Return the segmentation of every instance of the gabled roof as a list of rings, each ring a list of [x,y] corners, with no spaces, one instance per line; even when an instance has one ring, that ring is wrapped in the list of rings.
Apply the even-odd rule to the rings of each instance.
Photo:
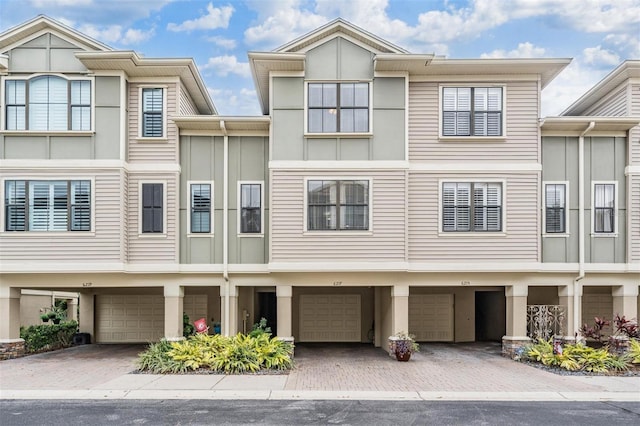
[[[404,49],[378,37],[355,25],[340,18],[338,18],[298,38],[275,49],[274,52],[284,53],[285,52],[305,52],[325,39],[333,37],[336,33],[340,33],[349,37],[369,47],[369,49],[375,53],[410,53]]]
[[[17,43],[27,40],[45,30],[50,30],[55,33],[62,35],[79,46],[87,50],[106,51],[114,50],[112,48],[62,23],[44,15],[39,15],[32,19],[7,30],[0,34],[0,52],[4,52]]]
[[[640,60],[627,60],[612,71],[576,101],[560,114],[563,115],[581,115],[595,104],[606,96],[626,80],[632,78],[640,78]]]

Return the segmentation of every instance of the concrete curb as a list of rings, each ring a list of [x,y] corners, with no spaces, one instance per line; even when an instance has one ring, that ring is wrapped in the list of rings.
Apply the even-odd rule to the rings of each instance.
[[[88,389],[90,390],[0,390],[0,400],[108,400],[183,400],[187,399],[218,400],[379,400],[402,401],[532,401],[547,402],[560,401],[564,402],[595,401],[640,402],[640,393],[636,392],[464,392],[398,392],[376,391],[296,391],[272,390],[140,390]]]

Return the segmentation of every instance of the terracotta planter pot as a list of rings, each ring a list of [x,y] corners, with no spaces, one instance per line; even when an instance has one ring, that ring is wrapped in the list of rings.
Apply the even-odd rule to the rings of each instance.
[[[408,362],[411,356],[411,352],[405,352],[403,355],[401,352],[397,351],[395,353],[397,361]]]

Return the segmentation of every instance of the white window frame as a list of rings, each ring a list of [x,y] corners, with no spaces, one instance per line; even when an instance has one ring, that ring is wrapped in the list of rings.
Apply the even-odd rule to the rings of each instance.
[[[236,194],[237,202],[237,236],[241,238],[263,238],[265,233],[264,225],[265,221],[265,186],[264,181],[248,181],[244,180],[237,182],[237,190]],[[260,208],[261,214],[261,224],[260,233],[241,233],[242,209],[242,199],[241,186],[246,184],[253,185],[259,184],[261,189],[261,204]]]
[[[469,141],[471,140],[484,141],[506,140],[507,136],[507,107],[507,84],[498,84],[488,83],[484,84],[480,83],[476,84],[453,84],[440,84],[438,87],[438,131],[439,139],[444,140],[451,141],[455,140],[460,141]],[[447,136],[443,135],[443,98],[444,88],[502,88],[502,127],[500,136],[476,136],[472,135],[468,136]]]
[[[167,119],[168,113],[167,109],[168,85],[157,85],[143,84],[138,86],[138,95],[139,99],[138,104],[138,139],[145,141],[168,141],[167,128]],[[143,136],[143,89],[162,89],[162,137],[155,137]]]
[[[88,236],[95,236],[95,230],[96,196],[95,192],[96,188],[95,181],[95,177],[83,176],[71,176],[68,174],[57,176],[52,176],[44,177],[31,175],[27,176],[3,177],[0,181],[0,198],[2,205],[0,212],[0,231],[4,237],[12,236],[19,237],[63,236],[73,236],[77,237]],[[5,181],[90,181],[90,197],[90,229],[86,231],[6,231],[5,213],[6,209],[5,200]]]
[[[618,181],[591,181],[591,188],[591,235],[592,237],[601,238],[617,237],[619,230],[619,220],[618,216],[619,208],[619,200]],[[595,186],[601,184],[614,185],[614,210],[613,214],[614,220],[614,232],[610,233],[595,233],[595,219],[596,218],[595,211],[596,206],[595,203]]]
[[[319,138],[326,137],[331,137],[354,138],[373,135],[373,80],[305,80],[304,85],[304,136],[309,137],[315,137]],[[324,133],[310,132],[308,130],[308,84],[318,84],[320,83],[332,83],[336,84],[347,83],[367,83],[369,91],[369,101],[368,112],[369,128],[368,132],[328,132]]]
[[[187,237],[214,237],[214,211],[215,213],[214,204],[214,181],[196,180],[191,181],[187,181],[187,198],[188,196],[187,205]],[[191,212],[192,208],[191,201],[192,203],[191,194],[191,185],[195,184],[197,185],[204,184],[209,184],[211,188],[210,232],[206,233],[193,233],[191,230]]]
[[[167,195],[167,189],[168,185],[166,180],[145,180],[147,179],[138,181],[138,233],[140,238],[166,238],[168,234],[167,225],[168,206],[167,203],[168,198]],[[143,184],[163,184],[163,233],[143,233]]]
[[[438,180],[438,236],[445,237],[462,238],[471,236],[478,237],[502,237],[507,235],[507,215],[508,211],[507,204],[507,181],[504,179],[489,179],[481,177],[459,178],[446,178]],[[502,190],[502,197],[501,201],[502,217],[501,231],[459,231],[455,232],[447,231],[443,231],[443,183],[500,183]]]
[[[543,181],[542,184],[541,198],[542,212],[542,233],[544,237],[558,237],[565,238],[569,237],[570,233],[569,213],[570,209],[570,188],[569,181]],[[547,233],[546,228],[546,185],[565,185],[565,232],[561,233]]]
[[[51,133],[58,134],[80,134],[93,133],[95,128],[95,78],[91,76],[89,77],[82,76],[74,77],[69,77],[68,75],[57,73],[35,73],[26,75],[13,75],[0,78],[0,97],[2,108],[0,112],[0,129],[3,133],[14,134],[28,133],[31,134]],[[86,130],[44,130],[40,129],[36,130],[27,129],[21,130],[7,130],[6,127],[6,81],[25,81],[27,82],[33,79],[44,76],[59,77],[69,82],[74,81],[90,81],[90,128]],[[25,120],[28,113],[28,107],[29,101],[27,97],[25,100]],[[68,99],[67,109],[70,111],[71,101],[72,100]]]
[[[340,236],[344,235],[355,236],[369,236],[373,234],[373,191],[374,179],[370,176],[308,176],[303,179],[303,234],[314,235],[314,236],[321,235]],[[365,230],[308,230],[308,181],[314,180],[357,181],[368,181],[369,192],[368,197],[369,202],[368,207],[369,216],[368,218],[369,228]]]

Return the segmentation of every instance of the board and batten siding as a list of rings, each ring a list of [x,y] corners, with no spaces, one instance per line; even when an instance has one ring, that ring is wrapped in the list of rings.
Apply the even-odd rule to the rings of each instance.
[[[156,86],[165,88],[166,101],[165,122],[166,140],[144,140],[144,138],[140,138],[140,129],[139,127],[141,119],[140,102],[140,87],[153,87],[153,85],[145,84],[136,84],[134,83],[129,85],[129,133],[128,156],[129,162],[177,163],[179,157],[178,150],[178,130],[174,123],[167,118],[177,113],[176,84],[172,83],[168,84],[164,83]]]
[[[444,161],[448,162],[466,160],[509,161],[515,162],[538,161],[538,90],[536,81],[505,82],[506,104],[503,108],[506,119],[506,139],[481,141],[476,138],[467,142],[461,137],[454,140],[439,139],[439,121],[441,117],[439,107],[439,82],[409,82],[409,157],[411,161]],[[473,85],[480,87],[486,86],[490,83],[478,83]],[[497,80],[492,85],[501,83]]]
[[[129,179],[128,239],[129,243],[128,262],[133,263],[174,263],[178,260],[176,247],[178,239],[177,234],[178,209],[177,204],[177,178],[175,174],[151,173],[147,174],[130,174]],[[141,234],[140,217],[141,200],[140,185],[141,181],[145,183],[167,183],[164,189],[166,202],[164,206],[165,222],[164,234]]]
[[[272,226],[271,230],[272,262],[320,262],[324,261],[387,262],[399,262],[405,259],[405,171],[376,171],[372,170],[360,171],[328,170],[322,171],[272,170],[271,216]],[[369,178],[372,186],[372,199],[369,204],[372,209],[372,231],[359,234],[355,231],[346,233],[342,231],[314,231],[305,233],[304,228],[306,219],[304,215],[305,185],[305,177],[318,179],[331,177],[358,178]]]
[[[538,237],[539,231],[538,198],[539,178],[536,173],[493,173],[489,175],[470,175],[417,172],[410,172],[409,177],[409,262],[450,262],[463,261],[496,263],[524,261],[538,262]],[[489,180],[504,180],[506,187],[505,207],[506,213],[506,228],[504,233],[477,232],[473,233],[445,233],[439,231],[439,183],[448,179],[455,181],[481,182]]]
[[[93,187],[95,204],[91,206],[95,213],[93,227],[94,232],[4,232],[0,233],[0,262],[61,262],[80,263],[84,262],[99,263],[112,263],[122,262],[121,255],[121,208],[123,191],[121,185],[120,173],[116,171],[106,171],[93,174],[94,183]],[[61,180],[84,179],[89,177],[85,171],[70,171],[63,177],[55,174],[49,175],[38,172],[35,179],[52,180]],[[3,177],[7,179],[34,179],[33,172],[25,171],[4,173]]]

